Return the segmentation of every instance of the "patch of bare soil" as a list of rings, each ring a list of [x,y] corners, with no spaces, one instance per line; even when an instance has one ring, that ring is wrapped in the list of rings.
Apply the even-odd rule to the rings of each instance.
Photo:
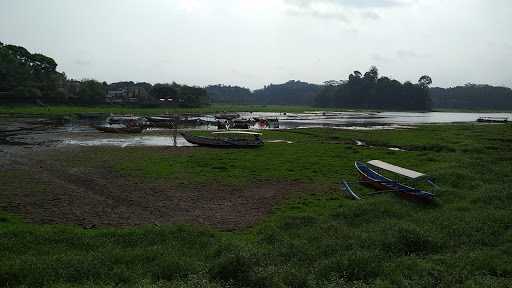
[[[52,162],[50,157],[45,158],[42,153],[50,153],[38,151],[37,157],[30,157],[30,153],[18,154],[15,161],[10,161],[9,168],[27,172],[24,180],[35,185],[41,185],[44,189],[26,189],[10,186],[6,189],[0,189],[0,210],[22,216],[27,222],[47,224],[72,224],[87,227],[126,227],[150,224],[168,224],[181,223],[206,225],[225,230],[237,229],[253,225],[272,210],[272,208],[292,193],[315,190],[315,188],[301,183],[283,182],[259,182],[247,187],[234,187],[217,184],[181,188],[171,183],[161,184],[149,183],[115,174],[108,170],[103,171],[80,168],[64,169],[56,162]],[[9,181],[20,181],[15,178]]]

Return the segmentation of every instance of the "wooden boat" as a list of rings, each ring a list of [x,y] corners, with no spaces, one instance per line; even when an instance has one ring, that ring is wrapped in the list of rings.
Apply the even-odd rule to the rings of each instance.
[[[133,126],[137,124],[141,123],[145,120],[143,118],[135,116],[119,116],[111,115],[113,116],[109,116],[106,120],[107,123],[112,125],[113,124],[118,124],[129,125]]]
[[[221,119],[232,120],[240,117],[240,114],[236,113],[220,113],[213,116],[217,119]]]
[[[176,118],[169,117],[157,116],[147,116],[146,118],[148,122],[155,123],[169,123],[175,121]]]
[[[147,122],[147,126],[150,127],[167,128],[171,128],[174,123],[176,122],[176,118],[167,117],[157,116],[147,116],[146,118]]]
[[[216,132],[212,133],[212,137],[196,136],[184,132],[180,133],[187,141],[193,144],[204,146],[224,148],[254,148],[263,146],[264,144],[260,137],[261,133],[250,132],[246,131],[228,131],[224,132]]]
[[[230,125],[230,128],[239,129],[249,129],[251,124],[251,122],[250,120],[242,119],[236,119],[232,121],[232,125]]]
[[[390,191],[394,192],[403,198],[419,202],[426,202],[424,203],[432,202],[434,198],[434,194],[411,187],[405,185],[381,175],[362,162],[356,161],[355,166],[361,177],[361,183],[374,188],[374,189]],[[380,165],[385,169],[392,172],[397,172],[405,176],[413,176],[411,178],[419,178],[425,175],[424,174],[389,164],[378,160],[373,160],[376,165],[384,164],[386,165]]]
[[[145,129],[141,126],[135,126],[131,127],[123,125],[119,125],[115,124],[116,125],[100,125],[94,126],[94,128],[100,131],[108,133],[140,133]]]
[[[506,123],[508,122],[508,118],[506,117],[481,117],[477,119],[477,122],[486,123]]]
[[[177,116],[172,117],[154,116],[147,116],[146,119],[148,123],[148,126],[153,127],[168,128],[177,125],[193,126],[206,125],[208,124],[208,122],[198,117],[194,118],[183,117]]]
[[[228,121],[222,121],[218,120],[216,124],[217,124],[217,129],[220,130],[226,130],[230,128],[230,122]]]

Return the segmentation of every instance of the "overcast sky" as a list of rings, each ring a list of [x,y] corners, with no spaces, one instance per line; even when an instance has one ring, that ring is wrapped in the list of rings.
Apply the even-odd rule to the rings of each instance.
[[[316,0],[46,0],[0,0],[0,42],[24,46],[32,52],[39,52],[54,58],[59,65],[58,69],[74,79],[92,78],[102,81],[112,82],[124,80],[155,82],[175,82],[201,86],[219,83],[244,86],[254,89],[270,83],[281,83],[291,79],[320,83],[326,80],[347,78],[348,74],[355,70],[367,71],[371,65],[376,65],[381,73],[401,81],[409,80],[415,82],[423,73],[433,77],[434,86],[446,87],[464,84],[468,82],[512,86],[512,1],[506,0]]]

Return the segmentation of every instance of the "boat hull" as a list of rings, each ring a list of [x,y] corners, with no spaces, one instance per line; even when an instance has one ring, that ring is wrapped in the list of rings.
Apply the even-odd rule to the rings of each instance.
[[[404,199],[413,201],[417,202],[428,203],[432,202],[434,199],[434,194],[401,184],[383,176],[374,171],[361,162],[356,162],[355,166],[360,175],[361,183],[377,190],[387,190],[395,192],[399,196]]]
[[[190,134],[186,133],[179,133],[189,142],[201,146],[215,147],[220,148],[255,148],[263,146],[263,141],[259,140],[235,140],[217,139],[206,137],[198,136],[194,136]]]
[[[493,118],[485,117],[481,117],[477,119],[477,122],[484,123],[508,123],[508,118]]]
[[[144,128],[142,127],[117,127],[99,126],[95,126],[95,130],[96,129],[103,132],[110,133],[140,133],[142,132]]]

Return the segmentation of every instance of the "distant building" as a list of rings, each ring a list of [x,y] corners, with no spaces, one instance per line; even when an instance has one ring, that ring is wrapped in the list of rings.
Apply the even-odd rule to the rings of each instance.
[[[128,102],[135,103],[148,103],[151,99],[151,98],[148,92],[145,88],[133,86],[135,87],[132,87],[128,88],[127,92]]]
[[[133,104],[140,103],[147,103],[151,101],[151,97],[146,89],[139,87],[129,87],[129,88],[117,90],[108,90],[106,95],[105,102],[113,104],[124,104],[129,103]]]
[[[127,90],[122,89],[124,90],[109,90],[106,95],[105,100],[107,103],[115,104],[119,104],[127,102],[128,94]]]

